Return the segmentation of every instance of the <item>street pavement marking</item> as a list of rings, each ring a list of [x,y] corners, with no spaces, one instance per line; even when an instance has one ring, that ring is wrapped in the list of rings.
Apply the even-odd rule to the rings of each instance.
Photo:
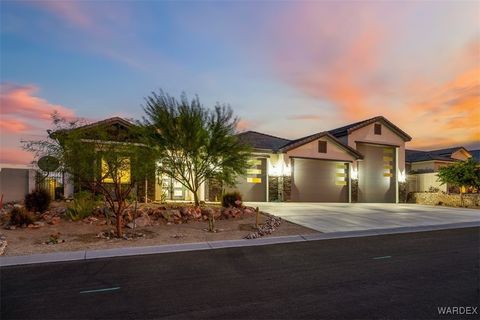
[[[378,257],[373,257],[372,259],[376,260],[383,259],[388,259],[392,257],[390,256],[382,256]]]
[[[113,287],[111,288],[107,288],[99,289],[89,290],[81,291],[80,294],[91,293],[101,292],[112,291],[120,289],[120,287]]]

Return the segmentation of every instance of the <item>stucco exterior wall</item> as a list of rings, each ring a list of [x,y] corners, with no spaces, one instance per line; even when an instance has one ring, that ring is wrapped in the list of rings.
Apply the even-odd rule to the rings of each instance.
[[[423,171],[421,170],[430,171],[434,171],[435,169],[435,165],[434,161],[427,161],[423,162],[416,162],[411,164],[411,170],[414,171]]]
[[[323,137],[303,145],[291,150],[286,153],[288,157],[302,157],[309,158],[324,159],[344,161],[353,161],[355,158],[350,154],[340,147],[330,139],[325,137]],[[327,153],[318,153],[318,141],[327,141]]]
[[[398,169],[403,172],[405,172],[405,141],[381,122],[376,122],[382,125],[382,134],[378,135],[374,134],[374,123],[364,127],[356,130],[350,133],[348,137],[348,145],[356,150],[356,142],[374,143],[392,145],[399,146],[398,155]]]

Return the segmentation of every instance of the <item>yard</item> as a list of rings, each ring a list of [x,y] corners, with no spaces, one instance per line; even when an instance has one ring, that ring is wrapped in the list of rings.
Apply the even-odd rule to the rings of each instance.
[[[91,250],[123,247],[146,246],[226,240],[242,239],[255,232],[256,215],[254,209],[245,207],[241,210],[225,209],[217,205],[203,206],[196,219],[188,219],[184,216],[195,212],[191,204],[182,203],[170,204],[141,204],[136,212],[137,226],[133,229],[125,226],[125,238],[118,238],[110,236],[115,228],[113,224],[107,225],[107,220],[100,214],[93,215],[75,222],[68,218],[65,212],[65,207],[69,205],[64,202],[53,202],[49,210],[40,216],[35,223],[18,227],[5,226],[0,232],[0,236],[9,242],[3,255],[11,256],[64,251]],[[273,230],[272,234],[265,234],[266,237],[317,233],[313,230],[281,219],[281,224]],[[208,220],[204,214],[200,214],[206,210],[213,210],[217,212],[215,227],[217,232],[207,232]],[[259,213],[259,225],[264,225],[270,214]],[[126,219],[126,225],[132,226],[133,218],[129,212]]]

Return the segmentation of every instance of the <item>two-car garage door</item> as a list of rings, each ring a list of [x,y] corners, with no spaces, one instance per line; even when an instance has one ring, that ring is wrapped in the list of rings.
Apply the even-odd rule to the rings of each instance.
[[[345,162],[324,160],[299,158],[292,158],[292,171],[291,194],[291,201],[316,202],[349,202],[349,187],[348,185],[349,163]]]

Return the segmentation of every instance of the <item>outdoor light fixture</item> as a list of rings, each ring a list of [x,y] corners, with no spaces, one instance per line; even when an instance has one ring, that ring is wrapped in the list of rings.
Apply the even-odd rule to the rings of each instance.
[[[276,165],[270,165],[269,168],[269,175],[272,176],[280,177],[281,176],[290,176],[291,174],[291,167],[290,165],[286,165],[284,161],[280,160],[281,161],[278,161]]]
[[[352,167],[351,172],[351,179],[354,180],[358,180],[358,171],[357,169]]]
[[[399,170],[398,181],[401,182],[406,182],[406,175],[404,170]]]

